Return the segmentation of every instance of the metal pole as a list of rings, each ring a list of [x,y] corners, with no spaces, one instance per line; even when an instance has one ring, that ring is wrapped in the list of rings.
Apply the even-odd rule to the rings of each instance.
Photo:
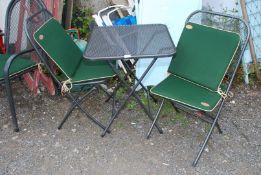
[[[256,76],[258,80],[261,80],[261,76],[258,66],[257,57],[256,59],[256,54],[254,46],[253,39],[251,33],[251,32],[250,30],[249,44],[251,56],[254,64],[255,72]],[[241,7],[244,20],[248,23],[249,23],[249,19],[246,7],[246,3],[245,0],[240,0]]]

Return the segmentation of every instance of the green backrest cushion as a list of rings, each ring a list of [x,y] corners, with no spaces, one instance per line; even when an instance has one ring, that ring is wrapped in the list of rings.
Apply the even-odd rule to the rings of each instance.
[[[231,61],[239,45],[240,39],[238,34],[209,27],[192,23],[188,23],[184,28],[178,44],[176,50],[176,55],[172,60],[168,71],[171,73],[186,79],[210,89],[216,91],[218,88]]]
[[[68,78],[72,77],[79,65],[82,58],[82,54],[81,52],[69,35],[67,34],[63,28],[59,23],[59,22],[52,18],[52,19],[49,20],[35,32],[34,37],[34,38],[40,46],[57,65],[63,72]]]

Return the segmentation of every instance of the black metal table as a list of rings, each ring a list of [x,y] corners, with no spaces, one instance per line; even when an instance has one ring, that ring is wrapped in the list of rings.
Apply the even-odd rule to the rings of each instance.
[[[114,72],[118,75],[120,82],[116,87],[112,95],[113,97],[113,103],[115,103],[114,97],[116,92],[121,85],[126,86],[129,90],[129,92],[117,110],[113,112],[112,116],[106,128],[102,134],[102,138],[104,136],[114,120],[125,106],[127,101],[133,96],[141,106],[150,119],[153,121],[154,117],[153,119],[148,103],[148,109],[142,102],[135,92],[135,91],[139,85],[148,93],[147,97],[149,102],[149,91],[143,86],[142,81],[146,75],[158,58],[162,58],[172,56],[174,55],[176,51],[175,46],[172,40],[168,30],[166,26],[162,24],[147,24],[143,25],[117,26],[98,27],[94,29],[91,35],[90,39],[83,55],[85,59],[94,60],[107,60],[111,66]],[[144,72],[140,78],[136,77],[131,69],[125,61],[125,60],[130,59],[135,59],[135,64],[137,60],[143,58],[153,58],[150,64]],[[119,71],[115,67],[114,60],[122,60],[123,64],[127,68],[128,74],[123,77],[119,76]],[[132,74],[136,81],[136,82],[132,87],[125,81],[125,77]],[[160,133],[162,133],[162,130],[157,124],[155,125]]]

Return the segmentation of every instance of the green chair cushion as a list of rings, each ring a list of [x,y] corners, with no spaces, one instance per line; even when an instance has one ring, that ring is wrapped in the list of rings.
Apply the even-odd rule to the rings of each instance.
[[[82,57],[82,53],[74,42],[61,26],[55,19],[51,19],[38,29],[38,30],[34,35],[35,40],[37,41],[40,46],[50,57],[71,81],[71,83],[76,83],[83,82],[111,77],[115,75],[108,63],[105,61],[91,61],[87,60]]]
[[[174,75],[169,75],[166,79],[161,82],[156,86],[151,89],[151,92],[156,95],[164,97],[171,100],[176,101],[189,106],[206,111],[211,111],[215,108],[219,101],[220,101],[221,97],[218,93],[202,87]]]
[[[226,71],[235,53],[239,46],[240,38],[238,34],[209,27],[192,23],[190,23],[185,26],[176,49],[176,54],[175,58],[173,58],[168,71],[171,73],[179,76],[189,80],[206,87],[214,91],[216,91],[220,85]]]
[[[68,78],[72,77],[77,69],[82,59],[82,53],[72,39],[65,31],[61,25],[54,19],[52,18],[49,20],[35,32],[34,37],[36,41],[40,46],[57,65],[63,72]]]
[[[73,76],[71,78],[71,82],[73,83],[77,83],[79,82],[89,80],[87,81],[106,78],[113,77],[115,74],[112,70],[108,63],[105,61],[92,61],[82,58],[82,60]]]
[[[9,72],[10,76],[17,74],[27,69],[31,68],[37,64],[28,58],[19,57],[14,60],[14,61],[11,65]],[[6,62],[11,55],[9,54],[3,54],[5,55],[0,54],[0,79],[4,79],[4,67]]]

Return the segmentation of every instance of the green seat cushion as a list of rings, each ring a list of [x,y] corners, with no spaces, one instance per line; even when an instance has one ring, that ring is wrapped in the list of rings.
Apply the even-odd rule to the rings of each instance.
[[[71,78],[72,83],[76,83],[77,82],[94,80],[98,79],[105,78],[113,77],[115,74],[112,70],[110,66],[107,62],[108,61],[92,61],[82,58],[82,60],[77,69],[77,70]]]
[[[9,73],[11,76],[21,72],[27,69],[31,68],[37,64],[28,58],[19,57],[14,60],[14,61],[11,65],[10,70],[9,68]],[[11,55],[9,54],[3,54],[5,55],[0,54],[0,70],[1,68],[0,75],[0,79],[3,79],[4,77],[4,67],[6,62]]]
[[[60,26],[59,22],[52,18],[52,19],[49,20],[36,31],[34,35],[34,38],[36,41],[40,46],[57,65],[63,72],[68,78],[71,78],[74,74],[78,67],[82,59],[82,53],[72,39],[65,31],[61,25]]]
[[[174,75],[169,75],[168,77],[156,86],[151,89],[152,93],[166,98],[171,100],[176,101],[189,106],[206,111],[212,111],[216,106],[221,98],[221,97],[218,93],[202,87]]]
[[[240,38],[238,34],[209,27],[202,25],[190,23],[185,26],[177,46],[175,58],[173,58],[168,71],[171,73],[179,76],[189,80],[206,87],[214,91],[217,90],[223,78],[225,73],[231,62],[235,53],[239,46]]]

